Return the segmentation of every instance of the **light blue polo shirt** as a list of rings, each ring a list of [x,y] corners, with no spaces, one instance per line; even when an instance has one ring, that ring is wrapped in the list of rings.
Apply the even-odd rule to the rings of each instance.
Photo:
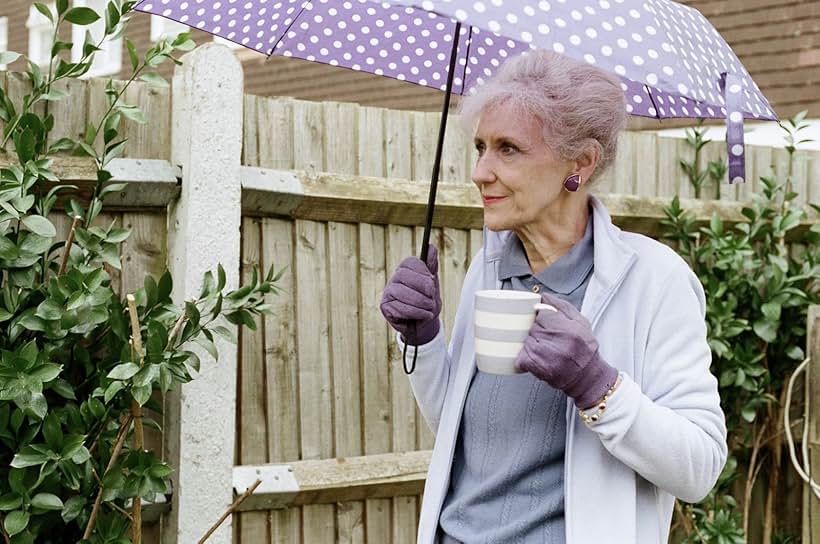
[[[561,544],[565,543],[563,474],[566,427],[566,396],[530,374],[507,376],[494,375],[476,371],[465,402],[451,474],[450,487],[441,512],[439,532],[442,544],[467,543],[516,543]],[[522,244],[516,236],[511,236],[500,261],[499,274],[503,289],[525,290],[550,293],[571,303],[580,309],[593,267],[592,219],[591,214],[583,237],[562,257],[538,274],[533,276]]]

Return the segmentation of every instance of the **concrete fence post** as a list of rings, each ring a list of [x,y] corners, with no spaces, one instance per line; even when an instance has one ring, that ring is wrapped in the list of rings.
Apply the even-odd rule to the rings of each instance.
[[[240,255],[241,193],[240,176],[242,133],[243,75],[241,66],[233,52],[223,45],[207,44],[185,55],[173,78],[172,109],[172,161],[183,169],[180,198],[168,207],[169,266],[174,278],[173,298],[178,304],[198,296],[204,274],[221,264],[225,268],[228,288],[237,288],[239,280]],[[232,472],[234,464],[237,348],[228,342],[216,341],[220,357],[218,363],[201,351],[202,367],[194,380],[166,399],[164,452],[175,470],[172,509],[163,521],[163,544],[195,544],[232,503]],[[229,520],[208,540],[209,544],[231,543],[232,530]]]

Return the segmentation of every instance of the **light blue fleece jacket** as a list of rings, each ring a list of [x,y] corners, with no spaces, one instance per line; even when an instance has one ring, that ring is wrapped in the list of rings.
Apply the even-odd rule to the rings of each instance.
[[[600,422],[588,427],[581,422],[570,400],[566,408],[567,425],[564,482],[566,541],[570,544],[601,542],[650,544],[667,542],[675,496],[692,503],[706,496],[724,466],[727,454],[725,422],[718,398],[717,381],[709,370],[711,354],[706,338],[704,294],[700,283],[684,261],[668,247],[642,235],[624,232],[614,226],[601,202],[592,197],[594,249],[594,267],[581,311],[590,322],[604,360],[620,370],[623,380]],[[416,369],[409,379],[422,413],[436,437],[426,484],[418,534],[419,544],[434,543],[442,505],[447,492],[458,432],[467,391],[474,372],[473,301],[476,290],[501,288],[497,267],[509,232],[484,231],[484,246],[473,260],[466,275],[449,347],[445,345],[443,333],[419,348]]]

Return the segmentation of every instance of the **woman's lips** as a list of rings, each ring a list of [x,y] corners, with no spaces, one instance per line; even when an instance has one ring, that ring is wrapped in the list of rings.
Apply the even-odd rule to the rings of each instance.
[[[483,204],[486,206],[489,205],[496,203],[506,198],[507,197],[501,196],[496,196],[482,195]]]

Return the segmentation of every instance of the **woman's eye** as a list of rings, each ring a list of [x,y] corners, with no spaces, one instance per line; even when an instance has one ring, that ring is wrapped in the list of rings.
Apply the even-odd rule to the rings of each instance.
[[[475,148],[479,156],[482,156],[484,152],[485,148],[486,147],[482,144],[477,144],[476,143]]]
[[[516,149],[514,146],[507,144],[503,144],[500,149],[502,154],[506,155],[510,155],[516,151]]]

